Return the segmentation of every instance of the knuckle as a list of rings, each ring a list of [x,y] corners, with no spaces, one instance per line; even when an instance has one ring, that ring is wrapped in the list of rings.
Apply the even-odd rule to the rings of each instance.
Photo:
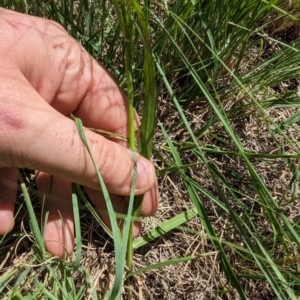
[[[52,26],[53,29],[56,30],[60,31],[60,32],[68,34],[67,33],[67,32],[63,26],[57,22],[52,20],[46,20],[49,25]],[[44,18],[43,20],[45,20]]]

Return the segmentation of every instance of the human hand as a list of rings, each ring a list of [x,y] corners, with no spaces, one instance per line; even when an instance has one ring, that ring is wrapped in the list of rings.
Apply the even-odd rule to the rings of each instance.
[[[44,233],[45,244],[48,251],[54,255],[64,257],[65,253],[70,254],[74,248],[74,224],[71,200],[71,181],[83,185],[87,193],[103,220],[109,224],[106,208],[95,170],[88,153],[80,138],[74,122],[68,117],[71,113],[80,118],[86,127],[96,128],[127,136],[127,123],[128,119],[125,96],[105,69],[101,66],[57,23],[43,19],[24,15],[0,8],[0,183],[0,235],[13,229],[17,184],[17,168],[26,168],[40,171],[36,177],[38,190],[46,194],[50,192],[51,173],[54,177],[51,193],[52,202],[50,206],[48,221]],[[110,193],[114,208],[118,213],[126,212],[126,197],[130,192],[133,164],[132,155],[123,142],[105,138],[85,128],[85,133],[96,163]],[[158,192],[155,171],[152,163],[137,154],[137,165],[138,175],[135,194],[145,194],[141,212],[143,216],[151,215],[156,211],[158,203]],[[134,237],[140,232],[141,223],[134,223]],[[139,125],[138,117],[134,122]]]

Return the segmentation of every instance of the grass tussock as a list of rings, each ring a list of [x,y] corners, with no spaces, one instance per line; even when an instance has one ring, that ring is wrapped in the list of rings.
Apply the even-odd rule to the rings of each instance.
[[[130,271],[125,266],[126,249],[119,249],[116,233],[112,240],[102,228],[100,221],[81,196],[76,203],[81,213],[78,217],[82,243],[80,249],[65,261],[48,256],[40,243],[39,228],[28,225],[34,214],[39,225],[41,218],[36,208],[38,204],[34,183],[29,172],[22,173],[24,180],[23,193],[19,195],[15,230],[0,239],[0,296],[5,299],[27,298],[50,299],[100,299],[111,296],[112,290],[123,299],[297,299],[300,292],[300,271],[299,188],[300,130],[299,123],[300,71],[299,1],[266,1],[250,0],[145,2],[141,5],[134,1],[65,1],[33,2],[6,0],[4,6],[23,12],[50,18],[59,22],[96,58],[112,72],[140,114],[143,126],[141,130],[149,143],[143,153],[149,156],[153,149],[152,158],[157,168],[161,196],[159,209],[155,216],[145,219],[142,235],[128,246],[134,250]],[[30,200],[24,202],[24,187],[28,188]],[[121,286],[115,283],[121,278]]]

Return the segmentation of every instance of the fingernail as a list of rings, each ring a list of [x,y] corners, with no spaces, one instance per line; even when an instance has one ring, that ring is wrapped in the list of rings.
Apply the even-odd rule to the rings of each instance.
[[[150,186],[151,183],[154,170],[154,168],[151,162],[146,159],[142,157],[141,156],[138,160],[137,165],[137,175],[136,188],[137,192],[141,191],[142,193],[146,191]]]

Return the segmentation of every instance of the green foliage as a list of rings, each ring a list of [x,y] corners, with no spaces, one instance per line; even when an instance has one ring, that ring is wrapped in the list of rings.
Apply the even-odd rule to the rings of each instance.
[[[165,167],[158,173],[162,175],[174,173],[182,180],[185,191],[189,196],[191,208],[163,222],[132,244],[130,234],[131,214],[136,219],[142,199],[134,200],[131,193],[124,229],[121,235],[116,222],[116,218],[107,193],[106,198],[113,233],[106,229],[114,240],[116,263],[114,285],[108,297],[120,297],[127,245],[132,259],[132,249],[144,246],[170,232],[197,216],[211,245],[212,252],[217,252],[220,265],[228,281],[228,287],[232,286],[243,300],[248,298],[240,278],[267,281],[278,299],[296,299],[300,284],[299,275],[296,263],[299,258],[300,239],[298,222],[288,215],[299,195],[297,188],[300,179],[298,161],[300,157],[298,141],[290,136],[288,130],[292,129],[299,133],[299,88],[297,84],[290,84],[289,88],[279,90],[283,83],[299,82],[300,38],[287,39],[279,33],[299,18],[299,1],[225,0],[221,1],[187,0],[156,2],[145,1],[143,6],[135,0],[93,1],[26,1],[5,0],[2,5],[19,11],[50,18],[59,22],[97,59],[111,70],[128,96],[130,120],[130,148],[135,148],[135,136],[133,107],[137,108],[142,116],[139,150],[146,158],[151,156],[155,127],[157,95],[170,103],[180,118],[171,124],[162,119],[156,131],[160,133],[162,147],[157,147],[153,155],[163,161]],[[68,298],[81,299],[88,288],[95,299],[97,294],[90,277],[78,264],[80,253],[78,251],[76,264],[69,265],[56,261],[47,262],[37,272],[48,272],[50,278],[41,282],[38,275],[33,275],[25,265],[0,275],[0,293],[13,277],[19,284],[27,276],[26,282],[33,280],[36,294],[55,299]],[[250,117],[266,128],[268,141],[277,147],[274,153],[245,150],[245,141],[235,123]],[[262,176],[257,163],[274,166],[274,170],[278,170],[277,164],[279,160],[287,165],[292,176],[280,197],[276,197]],[[26,205],[32,220],[32,232],[36,241],[35,254],[40,260],[46,256],[40,233],[24,184],[22,184]],[[235,232],[240,244],[227,241],[208,212],[212,204],[219,216],[228,220],[227,229]],[[187,113],[191,105],[200,106],[209,112],[209,116],[195,130]],[[193,255],[151,265],[127,274],[127,278],[164,266],[197,259],[200,254]],[[243,169],[247,190],[235,185],[235,181],[242,182],[239,169],[223,166],[219,163],[224,157],[238,163]],[[76,194],[82,198],[85,206],[94,214],[96,220],[104,225],[78,187],[74,187],[73,202],[77,203]],[[271,113],[277,109],[294,109],[290,116],[280,121],[273,118]],[[74,285],[71,278],[77,271],[84,275],[86,285],[79,287]],[[77,204],[75,205],[77,244],[80,248],[80,224]],[[190,175],[201,165],[206,180]],[[269,229],[268,234],[261,232],[258,219],[262,219]],[[10,297],[22,295],[22,287],[10,291]],[[233,253],[242,267],[238,268],[232,263],[229,256]],[[184,132],[183,136],[176,140],[172,137],[178,128]],[[65,280],[61,283],[54,273],[58,267]],[[84,142],[82,123],[77,119],[77,125]],[[256,142],[260,142],[260,134],[258,130]],[[204,181],[210,181],[212,188],[207,186]],[[194,157],[186,163],[186,156]]]

